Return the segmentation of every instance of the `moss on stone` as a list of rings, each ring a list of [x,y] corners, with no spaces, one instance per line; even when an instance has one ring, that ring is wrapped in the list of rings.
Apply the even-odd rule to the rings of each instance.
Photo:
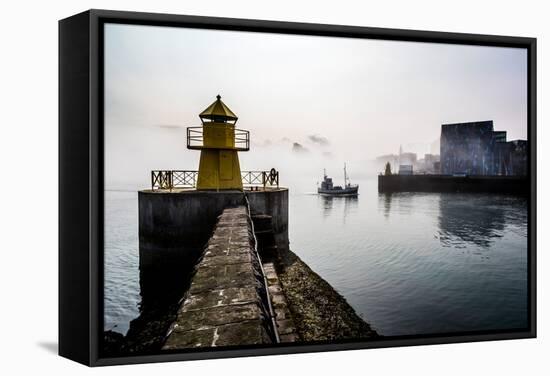
[[[293,252],[289,251],[281,255],[277,263],[278,274],[291,311],[298,334],[302,342],[317,341],[325,341],[351,339],[367,339],[379,337],[375,330],[361,318],[340,294],[327,282],[314,272]]]

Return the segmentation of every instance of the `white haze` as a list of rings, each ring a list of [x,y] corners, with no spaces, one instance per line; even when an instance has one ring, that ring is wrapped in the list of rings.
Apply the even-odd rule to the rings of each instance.
[[[274,167],[280,170],[282,183],[291,187],[299,181],[311,181],[313,191],[324,168],[340,182],[344,161],[352,178],[362,179],[374,176],[379,172],[371,161],[378,155],[398,152],[399,146],[422,155],[437,150],[441,123],[493,120],[496,130],[508,130],[508,139],[527,139],[527,56],[525,50],[519,49],[287,35],[107,24],[105,29],[105,184],[107,189],[133,189],[149,187],[151,169],[198,169],[199,152],[186,149],[186,127],[200,125],[198,114],[221,94],[224,102],[240,117],[236,127],[250,130],[252,143],[250,152],[240,154],[241,170],[266,170]],[[302,152],[292,152],[294,143],[300,143]]]

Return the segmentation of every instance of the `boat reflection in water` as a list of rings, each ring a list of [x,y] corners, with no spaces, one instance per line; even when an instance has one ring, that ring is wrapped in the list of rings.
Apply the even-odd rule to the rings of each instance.
[[[320,202],[320,206],[323,211],[323,216],[327,217],[331,215],[336,215],[335,212],[343,207],[342,214],[342,221],[344,225],[347,217],[353,212],[357,211],[358,205],[358,194],[348,195],[327,195],[321,194],[317,197],[319,197]]]

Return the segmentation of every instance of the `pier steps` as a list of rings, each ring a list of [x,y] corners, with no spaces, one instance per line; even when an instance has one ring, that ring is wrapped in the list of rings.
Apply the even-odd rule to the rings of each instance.
[[[288,305],[288,303],[285,296],[273,263],[264,263],[263,267],[267,281],[271,301],[275,316],[275,320],[280,343],[296,342],[299,338]]]
[[[254,224],[254,231],[258,242],[257,249],[263,261],[263,269],[268,287],[269,295],[275,316],[276,329],[281,343],[298,341],[298,336],[296,330],[288,305],[287,301],[277,274],[274,262],[279,262],[279,255],[275,237],[273,230],[272,216],[261,213],[256,213],[251,215],[251,219]]]

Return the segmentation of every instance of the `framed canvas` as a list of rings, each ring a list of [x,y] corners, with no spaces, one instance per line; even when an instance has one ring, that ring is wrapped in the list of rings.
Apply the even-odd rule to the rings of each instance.
[[[59,21],[59,354],[88,366],[527,338],[536,337],[536,39],[532,38],[96,10],[91,10]]]

